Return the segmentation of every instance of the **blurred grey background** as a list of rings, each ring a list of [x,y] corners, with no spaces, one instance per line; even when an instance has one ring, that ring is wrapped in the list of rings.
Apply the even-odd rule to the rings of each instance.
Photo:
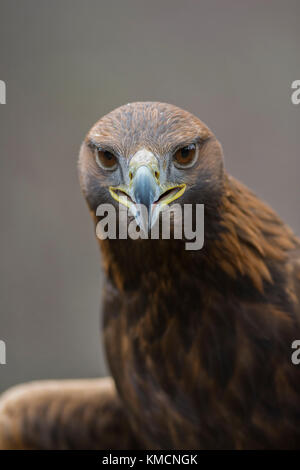
[[[205,1],[151,0],[98,1],[94,0],[0,0],[0,78],[7,84],[7,105],[0,105],[1,199],[0,338],[7,344],[7,365],[0,367],[0,391],[16,383],[33,379],[98,376],[107,374],[104,355],[99,339],[99,316],[101,276],[100,258],[91,220],[79,188],[76,169],[78,149],[87,130],[101,116],[121,104],[141,100],[156,100],[170,102],[195,113],[213,129],[223,144],[227,169],[271,204],[300,235],[299,195],[300,149],[300,106],[291,104],[291,83],[300,77],[300,1],[214,0]]]

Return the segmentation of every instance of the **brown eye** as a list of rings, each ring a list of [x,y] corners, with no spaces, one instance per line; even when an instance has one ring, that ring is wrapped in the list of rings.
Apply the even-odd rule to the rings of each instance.
[[[108,151],[102,150],[97,150],[96,153],[96,160],[98,164],[101,168],[106,169],[112,170],[116,168],[117,164],[117,159],[114,154]]]
[[[173,158],[176,165],[180,167],[190,167],[194,163],[196,155],[196,148],[195,144],[191,144],[189,145],[184,147],[176,151]]]

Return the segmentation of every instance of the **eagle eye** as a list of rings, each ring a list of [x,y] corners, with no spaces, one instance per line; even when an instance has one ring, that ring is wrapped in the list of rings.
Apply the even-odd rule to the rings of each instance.
[[[175,165],[181,168],[186,168],[192,166],[195,160],[196,156],[196,146],[195,144],[191,144],[189,145],[181,148],[176,151],[173,157]]]
[[[115,155],[109,151],[97,149],[96,152],[96,161],[99,166],[104,169],[113,170],[116,168],[117,164],[117,159]]]

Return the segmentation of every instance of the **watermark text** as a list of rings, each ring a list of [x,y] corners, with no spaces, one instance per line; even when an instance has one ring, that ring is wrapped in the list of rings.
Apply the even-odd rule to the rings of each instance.
[[[6,104],[6,85],[4,81],[2,80],[0,80],[0,104]]]
[[[2,340],[0,340],[0,365],[5,365],[6,363],[6,343]]]
[[[291,100],[294,105],[299,105],[300,103],[300,80],[296,80],[292,82],[291,88],[294,90],[291,96]]]
[[[174,204],[160,209],[160,217],[157,217],[155,204],[148,211],[147,207],[141,204],[135,204],[134,209],[129,209],[120,203],[118,212],[113,204],[100,204],[97,209],[96,214],[100,219],[96,227],[96,234],[98,238],[102,240],[109,239],[149,239],[156,240],[160,239],[167,240],[172,239],[185,240],[185,250],[199,250],[203,248],[204,244],[204,204]]]

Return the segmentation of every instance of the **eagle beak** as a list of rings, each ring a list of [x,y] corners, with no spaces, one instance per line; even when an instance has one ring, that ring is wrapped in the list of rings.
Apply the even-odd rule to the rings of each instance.
[[[162,208],[181,196],[184,192],[186,188],[186,184],[180,184],[162,183],[160,179],[160,174],[156,157],[147,151],[146,158],[137,158],[133,157],[130,163],[128,175],[129,177],[129,184],[116,187],[109,187],[110,194],[114,199],[128,208],[134,217],[138,226],[147,232],[153,227],[158,218],[159,213]]]
[[[132,199],[138,206],[135,211],[134,215],[137,223],[140,227],[147,231],[147,229],[151,228],[151,218],[152,206],[157,199],[159,198],[160,190],[159,182],[148,166],[140,166],[137,170],[135,175],[132,180]]]

